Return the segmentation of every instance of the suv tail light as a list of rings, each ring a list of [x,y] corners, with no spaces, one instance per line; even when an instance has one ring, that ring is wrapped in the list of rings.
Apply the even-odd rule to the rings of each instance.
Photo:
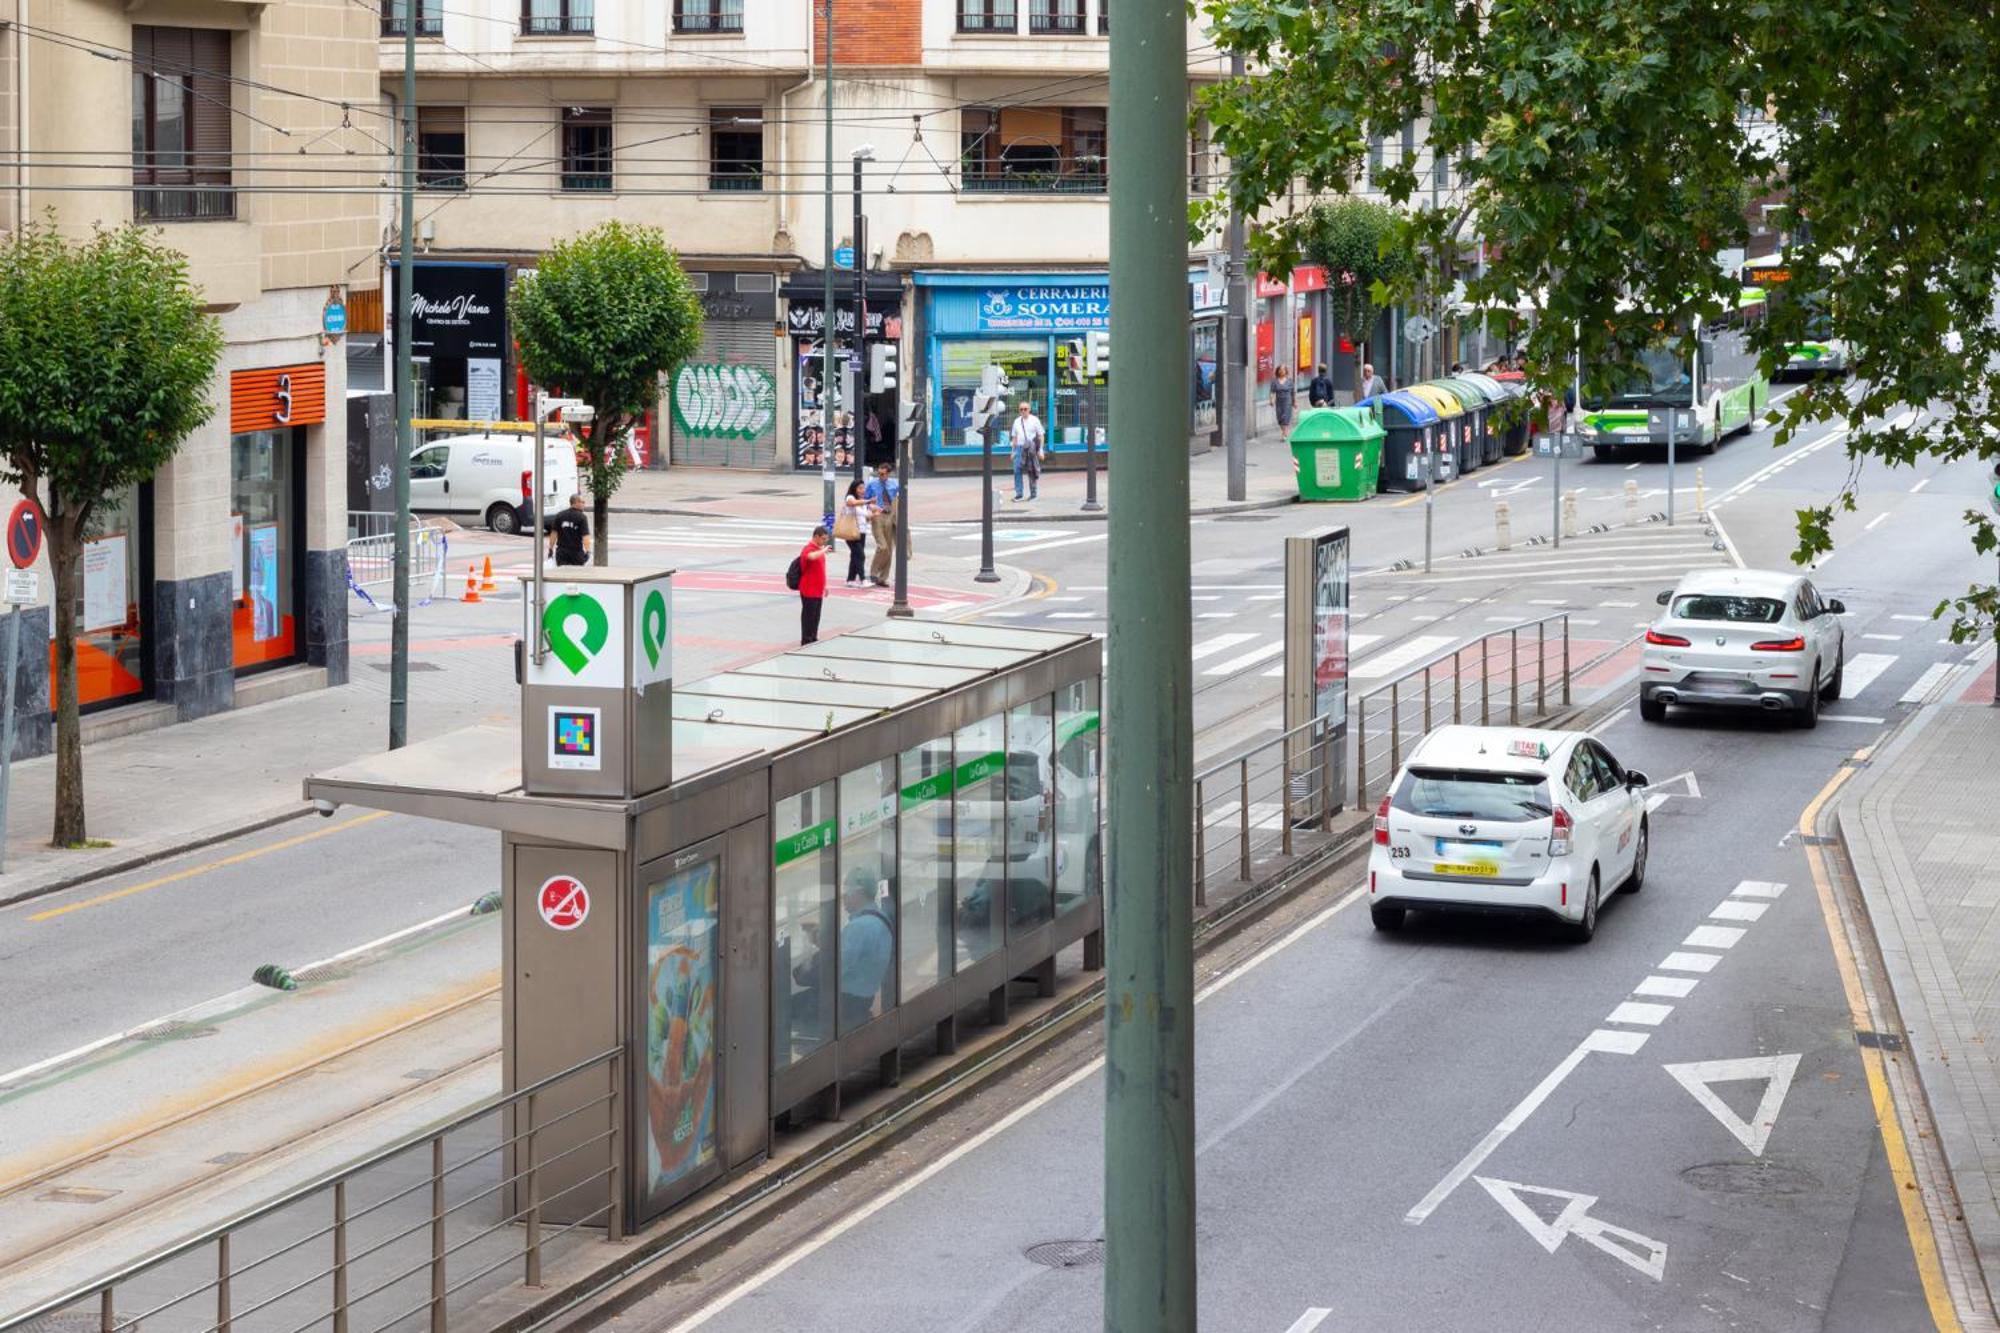
[[[1548,855],[1552,857],[1569,855],[1572,851],[1573,819],[1564,808],[1557,807],[1553,814],[1551,835],[1548,846]]]
[[[1777,652],[1802,652],[1806,646],[1802,636],[1788,639],[1759,641],[1752,644],[1752,651]]]
[[[1373,821],[1373,840],[1376,845],[1387,845],[1389,841],[1389,831],[1388,818],[1390,807],[1390,797],[1385,795],[1378,807]]]
[[[1690,642],[1687,638],[1675,635],[1661,633],[1655,630],[1648,629],[1643,639],[1647,644],[1659,646],[1690,646]]]

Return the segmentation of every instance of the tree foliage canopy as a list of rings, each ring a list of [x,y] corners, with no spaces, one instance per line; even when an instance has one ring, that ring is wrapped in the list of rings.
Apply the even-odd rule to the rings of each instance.
[[[1387,303],[1390,285],[1405,277],[1408,267],[1404,253],[1389,244],[1398,224],[1395,212],[1379,202],[1350,197],[1319,202],[1308,212],[1301,233],[1304,256],[1325,268],[1344,331],[1365,334],[1373,308]]]
[[[524,368],[538,384],[590,403],[596,412],[590,428],[589,481],[597,507],[599,560],[605,548],[603,528],[608,501],[627,471],[627,459],[617,444],[659,399],[659,377],[690,357],[700,345],[702,305],[676,255],[658,229],[611,220],[577,237],[555,244],[539,260],[533,273],[516,279],[510,310]]]
[[[208,390],[222,344],[219,327],[189,284],[185,260],[136,227],[97,231],[83,241],[67,241],[51,222],[29,224],[0,250],[0,473],[41,504],[54,530],[79,531],[100,499],[152,477],[214,409]]]
[[[1487,246],[1483,269],[1464,283],[1471,304],[1537,314],[1525,348],[1530,375],[1550,389],[1565,380],[1579,341],[1586,364],[1613,369],[1696,315],[1712,320],[1734,305],[1739,279],[1718,261],[1747,242],[1746,200],[1782,187],[1794,237],[1787,256],[1794,290],[1824,292],[1854,369],[1852,385],[1822,380],[1787,398],[1780,442],[1816,425],[1846,432],[1849,453],[1894,462],[2000,454],[1983,424],[1999,387],[2000,143],[1990,124],[2000,100],[2000,7],[1949,0],[1882,0],[1864,7],[1793,0],[1355,0],[1337,5],[1285,0],[1199,0],[1222,48],[1244,52],[1256,74],[1206,90],[1201,108],[1237,172],[1229,194],[1198,206],[1204,224],[1234,203],[1254,218],[1281,204],[1298,183],[1309,200],[1348,190],[1373,139],[1400,140],[1405,124],[1427,122],[1426,154],[1375,173],[1375,185],[1403,208],[1385,245],[1409,261],[1390,291],[1402,297],[1476,236]],[[1273,217],[1255,235],[1258,262],[1276,270],[1310,248],[1311,209]],[[1751,337],[1769,370],[1804,333],[1806,302],[1776,302]],[[1829,549],[1834,509],[1852,508],[1857,468],[1840,494],[1800,514],[1799,560]],[[1968,635],[2000,608],[1992,587],[1960,600],[1957,632]],[[1967,511],[1976,548],[1995,548],[1992,519]],[[1433,200],[1433,153],[1451,162],[1453,188]]]

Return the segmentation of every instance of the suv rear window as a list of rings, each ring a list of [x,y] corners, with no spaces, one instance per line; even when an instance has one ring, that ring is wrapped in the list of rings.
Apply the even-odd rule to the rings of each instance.
[[[1393,808],[1425,817],[1521,822],[1547,817],[1552,813],[1546,779],[1536,775],[1435,768],[1409,770],[1391,798]]]
[[[1697,595],[1676,597],[1671,612],[1678,618],[1688,620],[1762,624],[1777,623],[1783,614],[1785,603],[1776,599],[1726,595]]]

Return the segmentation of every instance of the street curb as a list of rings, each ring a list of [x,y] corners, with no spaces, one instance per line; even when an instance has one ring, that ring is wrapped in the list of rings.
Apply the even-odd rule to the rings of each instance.
[[[1272,499],[1194,507],[1188,510],[1189,517],[1209,517],[1250,511],[1280,508],[1301,503],[1297,496],[1284,496]],[[1108,521],[1110,509],[1108,500],[1101,512],[1034,513],[1031,517],[1007,518],[1008,523],[1088,523]],[[620,514],[704,518],[730,517],[715,511],[666,506],[651,507],[612,508],[613,516]],[[942,526],[975,526],[983,522],[983,518],[926,520],[919,518],[917,522]],[[1000,521],[1004,510],[996,509],[996,522]]]
[[[1904,926],[1928,924],[1924,908],[1888,885],[1895,871],[1884,869],[1877,852],[1900,840],[1880,829],[1874,806],[1878,788],[1896,772],[1895,765],[1943,710],[1934,706],[1919,709],[1869,754],[1869,770],[1834,802],[1831,821],[1860,898],[1865,922],[1882,962],[1890,1001],[1900,1022],[1905,1050],[1917,1074],[1916,1085],[1935,1135],[1978,1270],[1977,1283],[1989,1310],[2000,1306],[1993,1282],[1993,1260],[2000,1255],[2000,1210],[1989,1181],[1983,1190],[1967,1191],[1965,1184],[1986,1181],[1979,1142],[1966,1110],[1969,1090],[1959,1087],[1957,1055],[1942,1049],[1940,1033],[1961,1025],[1948,997],[1941,1017],[1919,974],[1950,973],[1942,960],[1929,958],[1924,939],[1913,939]]]
[[[304,801],[226,823],[211,826],[177,838],[135,845],[88,868],[33,885],[0,887],[0,907],[11,906],[122,873],[293,820],[312,813],[312,806]]]

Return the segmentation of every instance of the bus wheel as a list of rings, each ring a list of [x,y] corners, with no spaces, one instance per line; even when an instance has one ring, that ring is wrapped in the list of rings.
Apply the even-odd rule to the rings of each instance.
[[[1593,453],[1597,462],[1610,462],[1614,456],[1614,448],[1606,445],[1593,445]]]

